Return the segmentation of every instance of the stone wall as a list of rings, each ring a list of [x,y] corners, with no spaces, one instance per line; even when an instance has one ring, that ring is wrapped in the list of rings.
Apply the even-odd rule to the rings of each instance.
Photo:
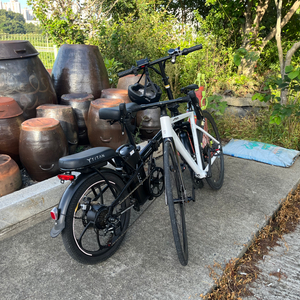
[[[244,97],[245,98],[240,98],[228,96],[224,96],[221,100],[222,101],[226,101],[228,105],[228,106],[225,111],[225,113],[236,115],[240,117],[242,117],[255,113],[262,108],[267,108],[269,104],[258,100],[252,100],[252,96]]]

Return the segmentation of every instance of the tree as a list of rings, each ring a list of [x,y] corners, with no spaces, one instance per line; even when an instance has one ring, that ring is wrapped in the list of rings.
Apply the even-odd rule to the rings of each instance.
[[[26,23],[25,26],[26,33],[31,33],[40,34],[42,33],[42,29],[40,28],[41,27],[32,23]]]
[[[60,45],[65,43],[74,44],[78,44],[87,43],[89,39],[96,35],[101,28],[102,19],[103,20],[108,17],[112,8],[119,0],[115,0],[110,6],[105,5],[105,0],[88,0],[84,1],[76,0],[28,0],[28,4],[33,7],[33,13],[40,22],[41,26],[53,40],[55,44]]]
[[[213,6],[208,16],[203,23],[205,28],[220,37],[225,35],[228,42],[232,44],[237,48],[241,47],[251,52],[255,52],[259,56],[269,41],[274,38],[276,31],[276,8],[274,3],[269,0],[243,0],[237,1],[217,0],[208,0],[207,2]],[[284,15],[280,23],[281,31],[287,25],[300,6],[300,0],[284,0],[284,7],[281,11]],[[248,60],[243,60],[239,68],[240,74],[249,75],[254,71],[255,62]],[[296,15],[292,23],[299,25],[300,19],[299,15]],[[299,30],[294,32],[294,33],[299,35]],[[289,35],[288,29],[284,34]],[[266,15],[267,11],[271,13]]]
[[[10,34],[24,34],[26,33],[25,26],[25,21],[24,17],[21,14],[8,11],[1,9],[0,12],[0,31]]]
[[[291,59],[294,54],[300,47],[300,41],[296,42],[287,53],[285,60],[284,59],[283,51],[281,41],[281,27],[282,19],[281,15],[282,7],[282,0],[275,0],[275,4],[277,9],[277,13],[276,32],[276,39],[278,51],[278,55],[280,64],[280,71],[282,80],[284,80],[285,76],[286,76],[285,71],[286,67],[291,65]],[[281,104],[286,106],[287,102],[287,88],[282,88],[281,91]]]

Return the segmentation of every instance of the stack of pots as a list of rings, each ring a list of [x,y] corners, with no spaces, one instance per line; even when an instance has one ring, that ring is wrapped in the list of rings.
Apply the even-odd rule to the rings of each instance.
[[[23,115],[25,119],[34,118],[36,115],[36,108],[40,105],[48,103],[53,104],[57,103],[56,93],[49,74],[41,61],[38,57],[39,54],[29,41],[0,41],[0,96],[12,97],[19,105],[23,111]]]

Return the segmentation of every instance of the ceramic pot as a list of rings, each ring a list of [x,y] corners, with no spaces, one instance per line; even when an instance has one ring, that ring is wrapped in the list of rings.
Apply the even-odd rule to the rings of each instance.
[[[0,41],[0,96],[12,97],[19,105],[23,111],[23,115],[25,119],[34,118],[36,115],[36,108],[40,105],[48,103],[53,104],[57,103],[57,97],[49,74],[38,57],[38,53],[35,48],[31,45],[29,41]]]
[[[94,98],[100,98],[102,89],[109,88],[108,74],[98,47],[90,45],[75,45],[63,44],[60,48],[53,66],[51,75],[56,93],[59,102],[63,94],[80,93],[85,92],[94,96]]]
[[[0,154],[0,197],[11,193],[19,189],[22,185],[22,181],[20,171],[18,166],[16,162],[9,156],[4,154]]]
[[[55,105],[48,104],[37,107],[37,117],[52,118],[58,120],[64,132],[68,142],[68,149],[69,154],[74,154],[76,150],[78,142],[78,127],[75,115],[72,106],[68,105]]]
[[[89,143],[86,123],[87,123],[89,107],[94,98],[92,94],[82,93],[71,93],[73,94],[68,94],[62,95],[61,100],[61,104],[66,105],[70,105],[73,109],[77,121],[78,129],[78,143],[84,145]]]
[[[9,155],[10,157],[18,163],[20,163],[19,156],[19,139],[21,123],[26,119],[22,116],[23,112],[18,103],[14,99],[7,97],[0,97],[0,153]]]
[[[136,76],[132,74],[130,75],[129,75],[119,78],[117,86],[118,89],[121,89],[128,90],[128,86],[131,85],[132,85],[139,81],[141,74],[140,74]],[[145,78],[144,78],[139,82],[144,85],[145,83]]]
[[[160,108],[152,108],[148,109],[137,112],[137,128],[139,129],[142,139],[150,139],[154,137],[159,131],[161,129],[160,122],[160,112],[161,114]]]
[[[68,154],[68,146],[66,138],[59,121],[52,118],[33,118],[35,119],[30,119],[22,123],[20,137],[20,158],[23,165],[28,172],[31,178],[37,181],[41,181],[57,175],[59,171],[58,159]]]
[[[129,98],[127,89],[109,88],[110,89],[106,89],[102,90],[102,94],[101,98],[116,99],[122,99],[124,103],[129,103],[131,102]]]
[[[90,144],[94,147],[109,147],[115,150],[120,146],[128,142],[128,137],[126,132],[122,133],[121,125],[117,122],[111,125],[108,120],[104,120],[99,118],[99,109],[107,107],[111,107],[120,106],[118,105],[125,102],[121,99],[110,99],[100,98],[92,102],[89,110],[88,117],[88,124],[87,122],[88,129],[88,133]]]
[[[131,103],[131,101],[128,95],[128,91],[126,89],[110,88],[111,89],[106,89],[102,90],[102,98],[113,99],[120,99],[125,103]],[[135,131],[136,127],[136,117],[132,119],[130,126],[130,131],[133,133]]]

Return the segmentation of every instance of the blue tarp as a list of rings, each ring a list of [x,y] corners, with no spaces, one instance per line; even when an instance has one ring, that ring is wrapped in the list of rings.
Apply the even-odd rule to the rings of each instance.
[[[244,140],[240,140],[232,139],[228,144],[223,147],[224,154],[232,156],[246,159],[253,160],[277,166],[286,167],[290,167],[294,162],[297,157],[300,153],[300,151],[289,149],[284,148],[273,145],[260,142],[256,142]]]

